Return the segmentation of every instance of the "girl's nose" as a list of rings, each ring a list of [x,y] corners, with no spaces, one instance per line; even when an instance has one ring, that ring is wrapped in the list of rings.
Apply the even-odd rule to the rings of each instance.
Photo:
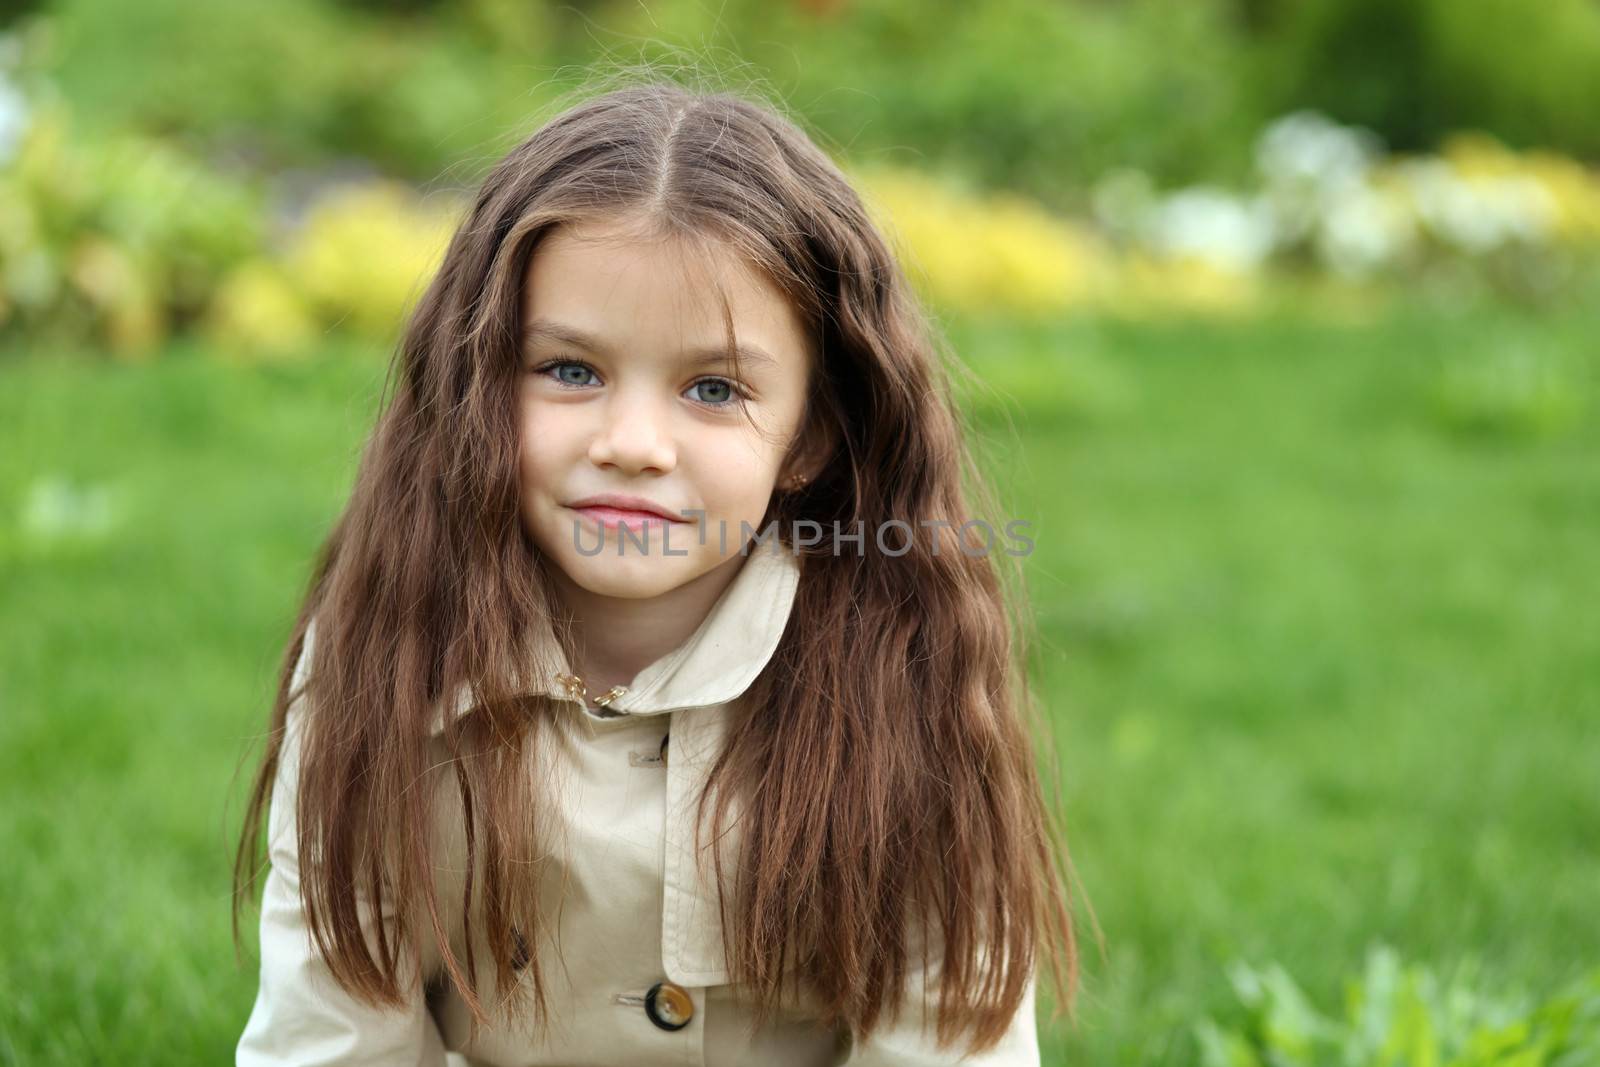
[[[653,398],[638,395],[628,396],[619,391],[604,408],[603,423],[591,441],[588,457],[598,466],[617,466],[626,474],[670,472],[675,465],[676,451],[671,433],[668,415]]]

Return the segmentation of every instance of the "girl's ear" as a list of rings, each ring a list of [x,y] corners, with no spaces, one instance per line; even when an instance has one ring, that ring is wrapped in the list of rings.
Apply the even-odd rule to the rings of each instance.
[[[791,449],[790,453],[780,471],[777,485],[780,489],[792,491],[817,480],[826,468],[836,449],[838,437],[837,429],[827,417],[819,417],[811,420]]]

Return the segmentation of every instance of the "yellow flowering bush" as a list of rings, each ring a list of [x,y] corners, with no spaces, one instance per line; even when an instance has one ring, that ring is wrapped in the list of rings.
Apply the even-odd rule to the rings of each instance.
[[[148,357],[173,329],[181,328],[205,310],[218,277],[258,247],[263,239],[262,198],[251,183],[222,176],[161,141],[134,134],[85,136],[73,127],[63,106],[48,103],[33,110],[11,156],[0,168],[0,334],[50,342],[99,345],[124,358]]]
[[[1523,180],[1542,190],[1551,208],[1551,230],[1558,239],[1577,244],[1600,242],[1600,176],[1575,160],[1546,151],[1516,152],[1486,134],[1472,133],[1453,136],[1442,145],[1441,156],[1466,180]]]
[[[1135,245],[1122,252],[1088,227],[1052,213],[1023,197],[1006,193],[976,194],[926,174],[881,168],[854,174],[876,219],[892,237],[914,282],[937,304],[970,313],[1044,315],[1085,308],[1137,316],[1165,313],[1232,315],[1255,310],[1261,296],[1262,280],[1251,270],[1233,268],[1198,256],[1158,254]]]
[[[401,183],[381,179],[340,189],[315,203],[283,260],[287,276],[324,322],[371,338],[393,339],[411,305],[420,296],[440,262],[463,206],[453,201],[427,202]]]
[[[1017,195],[968,193],[932,176],[900,170],[874,169],[853,175],[875,219],[891,236],[912,280],[936,303],[966,311],[1049,314],[1096,298],[1106,289],[1111,264],[1101,244],[1090,232]]]
[[[204,329],[213,351],[225,357],[244,358],[260,355],[279,356],[305,353],[318,333],[317,323],[301,294],[295,289],[279,265],[256,258],[233,269],[222,282],[207,316]]]

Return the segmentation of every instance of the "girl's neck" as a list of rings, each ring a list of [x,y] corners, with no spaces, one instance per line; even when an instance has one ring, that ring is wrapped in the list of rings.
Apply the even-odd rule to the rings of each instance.
[[[630,687],[639,672],[686,642],[706,617],[715,602],[737,574],[746,557],[736,555],[703,574],[657,597],[641,599],[600,595],[580,587],[557,568],[551,568],[558,596],[571,621],[571,631],[578,652],[572,669],[582,678],[589,701],[616,686]]]

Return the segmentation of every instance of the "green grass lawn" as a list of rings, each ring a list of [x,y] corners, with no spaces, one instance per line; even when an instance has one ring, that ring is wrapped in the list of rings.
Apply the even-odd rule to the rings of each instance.
[[[1482,312],[1455,319],[1402,314],[1357,327],[1286,318],[1248,324],[959,324],[957,341],[990,391],[972,404],[1011,515],[1033,523],[1029,576],[1040,626],[1038,678],[1057,723],[1072,855],[1105,941],[1083,924],[1084,992],[1077,1031],[1044,1030],[1047,1063],[1180,1064],[1194,1059],[1189,1024],[1230,1004],[1228,962],[1279,960],[1326,1004],[1376,941],[1440,968],[1472,956],[1503,987],[1548,991],[1599,961],[1600,809],[1600,324]],[[0,1063],[228,1063],[255,993],[254,957],[236,962],[228,936],[228,868],[255,734],[263,728],[274,668],[315,547],[341,506],[384,376],[380,358],[341,349],[296,366],[237,368],[182,348],[149,367],[8,352],[0,365],[0,919]]]

